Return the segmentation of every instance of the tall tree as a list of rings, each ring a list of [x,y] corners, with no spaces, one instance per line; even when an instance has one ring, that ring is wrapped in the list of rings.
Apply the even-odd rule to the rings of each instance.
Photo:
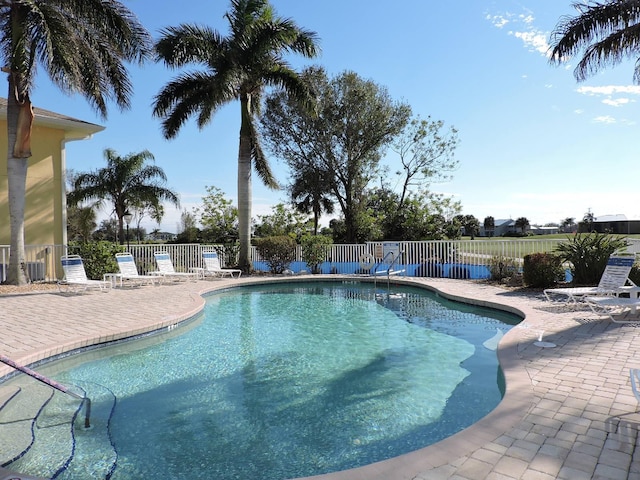
[[[576,225],[575,218],[571,217],[566,217],[568,218],[563,219],[560,225],[561,228],[564,233],[571,233]]]
[[[220,189],[214,186],[206,186],[207,195],[202,198],[202,204],[194,210],[194,214],[199,217],[204,236],[206,236],[208,243],[219,243],[226,244],[235,241],[238,236],[238,213],[237,208],[233,206],[233,202],[225,197],[225,193]]]
[[[636,0],[607,0],[609,1],[573,3],[574,8],[579,12],[575,17],[568,16],[561,18],[551,35],[550,42],[550,62],[557,64],[569,62],[576,55],[583,55],[574,70],[574,75],[577,81],[582,81],[606,67],[616,65],[629,58],[636,58],[633,80],[636,84],[640,84],[640,3]]]
[[[314,235],[318,235],[318,229],[320,218],[323,213],[332,214],[334,211],[334,205],[330,195],[331,191],[329,185],[325,180],[325,176],[321,170],[314,169],[312,165],[307,169],[300,170],[293,172],[293,181],[290,187],[290,193],[293,205],[300,212],[306,214],[313,214],[313,225]]]
[[[268,86],[280,87],[289,96],[308,101],[308,92],[301,80],[283,56],[292,52],[313,58],[318,52],[316,33],[298,27],[292,20],[278,17],[267,0],[232,0],[230,10],[225,16],[230,25],[230,35],[226,38],[210,28],[191,25],[181,25],[163,30],[155,48],[158,60],[170,68],[181,69],[191,64],[204,65],[204,70],[182,73],[166,85],[155,98],[154,115],[163,119],[162,124],[163,133],[166,138],[173,138],[189,117],[196,116],[198,127],[202,128],[209,123],[213,114],[222,106],[236,100],[240,101],[241,117],[238,168],[239,267],[245,271],[250,271],[251,211],[251,175],[253,166],[265,185],[274,189],[278,186],[261,147],[255,122],[264,88]]]
[[[30,156],[31,129],[34,116],[30,96],[38,68],[45,72],[53,83],[66,93],[81,93],[101,115],[106,118],[108,100],[114,99],[120,108],[128,108],[132,88],[123,62],[133,61],[142,62],[150,51],[151,38],[132,13],[121,2],[114,0],[13,0],[0,2],[0,51],[2,70],[8,75],[7,116],[8,148],[8,182],[11,240],[11,251],[7,283],[21,285],[28,281],[25,259],[24,226],[26,183],[28,160]]]
[[[489,237],[493,237],[495,232],[495,220],[493,216],[488,216],[484,218],[483,224],[485,232],[485,235]]]
[[[305,215],[287,205],[281,203],[273,206],[271,214],[264,215],[260,215],[255,227],[255,237],[284,236],[291,236],[299,240],[309,231],[310,219]]]
[[[525,217],[520,217],[515,220],[515,225],[516,229],[519,229],[522,234],[526,234],[530,226],[530,224],[529,220]]]
[[[466,235],[470,236],[471,240],[474,240],[475,236],[479,230],[479,220],[475,216],[471,215],[465,215],[459,214],[455,218],[464,229]]]
[[[97,228],[97,215],[93,206],[80,207],[76,205],[70,205],[67,210],[67,231],[68,239],[76,241],[87,242],[91,237],[92,232]]]
[[[277,93],[270,95],[267,99],[265,112],[262,118],[263,133],[270,150],[287,162],[292,171],[306,171],[313,170],[321,172],[344,217],[345,236],[344,241],[354,243],[364,240],[366,227],[366,206],[365,193],[367,186],[376,175],[380,159],[386,147],[407,123],[411,112],[407,104],[393,102],[386,89],[369,80],[364,80],[355,73],[347,71],[330,80],[322,68],[306,69],[303,76],[317,99],[316,114],[312,113],[304,106]]]
[[[159,205],[161,201],[167,201],[177,206],[179,202],[177,194],[163,186],[167,179],[165,173],[160,167],[153,165],[145,165],[145,161],[154,159],[153,155],[147,150],[121,157],[112,149],[106,149],[103,153],[108,165],[93,172],[79,174],[75,180],[72,191],[68,195],[69,202],[75,204],[89,200],[98,201],[98,205],[107,201],[112,207],[118,223],[118,236],[120,244],[124,244],[124,231],[123,220],[126,210],[141,205]]]
[[[450,173],[457,167],[459,162],[454,158],[455,149],[459,143],[456,129],[451,127],[445,131],[443,121],[435,121],[430,118],[422,119],[418,115],[407,124],[403,132],[393,141],[392,148],[399,156],[402,168],[398,173],[402,185],[399,206],[400,211],[413,185],[425,190],[432,181],[446,180],[450,178]]]

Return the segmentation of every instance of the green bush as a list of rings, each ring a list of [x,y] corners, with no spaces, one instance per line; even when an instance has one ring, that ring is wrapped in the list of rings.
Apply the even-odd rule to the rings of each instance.
[[[301,238],[302,252],[302,259],[310,269],[312,273],[320,273],[320,265],[325,261],[329,246],[332,244],[332,238],[324,235],[306,235]]]
[[[613,253],[628,246],[626,238],[617,237],[607,234],[589,233],[587,234],[577,234],[571,238],[569,236],[569,241],[561,243],[555,249],[562,261],[570,262],[571,266],[572,282],[575,285],[597,285],[604,271],[609,258]]]
[[[518,266],[515,260],[512,258],[500,255],[495,255],[489,261],[489,268],[492,281],[493,280],[502,280],[506,278],[510,278],[518,272]]]
[[[628,277],[630,281],[637,285],[640,285],[640,266],[638,263],[634,263],[632,267]]]
[[[256,248],[259,254],[266,262],[270,269],[271,273],[280,274],[284,272],[295,259],[296,242],[293,238],[286,236],[272,236],[258,239],[255,240]]]
[[[523,275],[523,281],[526,286],[538,288],[546,288],[555,285],[564,278],[564,271],[562,267],[562,262],[559,256],[548,253],[534,253],[524,256]]]
[[[118,266],[115,259],[115,254],[125,251],[123,247],[115,243],[107,241],[99,241],[95,242],[69,242],[69,254],[81,255],[88,279],[102,280],[105,273],[111,273],[118,272]]]

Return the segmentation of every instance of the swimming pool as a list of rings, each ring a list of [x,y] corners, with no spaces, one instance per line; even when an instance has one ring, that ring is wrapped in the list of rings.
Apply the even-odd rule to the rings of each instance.
[[[67,370],[70,360],[41,369],[57,379],[86,388],[95,405],[94,431],[76,431],[76,452],[97,452],[110,478],[288,478],[350,468],[415,450],[459,431],[491,411],[501,398],[499,370],[494,349],[499,330],[504,334],[518,319],[510,315],[449,302],[416,288],[394,287],[391,291],[357,283],[327,284],[311,283],[240,288],[218,293],[208,298],[205,315],[186,328],[172,331],[169,338],[156,337],[92,352],[93,360]],[[86,448],[86,442],[109,423],[110,437],[98,447]],[[87,478],[66,472],[81,471],[78,466],[66,470],[59,478]],[[76,460],[96,463],[95,457],[84,455]]]

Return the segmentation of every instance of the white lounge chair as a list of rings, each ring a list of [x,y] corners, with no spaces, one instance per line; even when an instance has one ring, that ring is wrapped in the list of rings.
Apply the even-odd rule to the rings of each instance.
[[[157,281],[161,280],[161,277],[154,275],[141,275],[139,274],[133,257],[131,253],[118,253],[115,255],[119,270],[119,274],[115,277],[116,281],[119,280],[122,287],[124,281],[128,281],[138,285],[146,284],[145,283],[154,285]]]
[[[200,275],[198,272],[177,272],[174,268],[172,261],[168,253],[163,251],[153,252],[158,267],[158,271],[150,272],[150,275],[158,276],[164,279],[170,279],[179,280],[183,279],[196,281]]]
[[[234,278],[235,273],[239,279],[243,271],[238,269],[221,268],[219,258],[216,251],[203,251],[202,254],[205,266],[203,273],[204,277],[210,276],[213,277],[223,277],[228,276]]]
[[[64,279],[57,284],[60,291],[68,290],[72,290],[76,292],[84,291],[90,288],[99,288],[101,291],[108,292],[111,286],[111,282],[105,281],[88,279],[85,270],[82,258],[78,255],[68,255],[60,257],[64,273]]]
[[[622,294],[628,294],[631,296],[640,294],[640,288],[631,281],[628,277],[635,260],[635,256],[626,255],[628,256],[611,256],[608,261],[598,285],[593,287],[551,288],[543,291],[546,298],[551,302],[559,302],[569,305],[573,305],[588,296],[618,296]]]
[[[588,296],[583,298],[596,315],[601,315],[609,317],[612,322],[617,323],[640,323],[639,309],[640,305],[640,298],[625,298],[613,296]]]

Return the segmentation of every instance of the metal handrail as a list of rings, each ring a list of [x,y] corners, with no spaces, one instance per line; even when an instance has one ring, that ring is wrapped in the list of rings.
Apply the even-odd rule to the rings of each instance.
[[[90,428],[90,423],[91,401],[86,395],[82,396],[72,391],[68,388],[60,383],[48,378],[33,370],[25,366],[18,364],[9,358],[3,355],[0,355],[0,362],[1,362],[33,378],[38,381],[47,385],[65,394],[67,394],[77,399],[81,400],[81,405],[86,402],[85,428]]]
[[[390,280],[391,270],[400,258],[403,255],[400,251],[397,257],[393,257],[394,253],[393,251],[388,251],[382,259],[380,263],[373,267],[374,284],[374,288],[377,284],[377,277],[376,273],[379,266],[385,264],[385,261],[390,254],[392,256],[392,260],[388,267],[386,272],[388,287],[390,286]]]

